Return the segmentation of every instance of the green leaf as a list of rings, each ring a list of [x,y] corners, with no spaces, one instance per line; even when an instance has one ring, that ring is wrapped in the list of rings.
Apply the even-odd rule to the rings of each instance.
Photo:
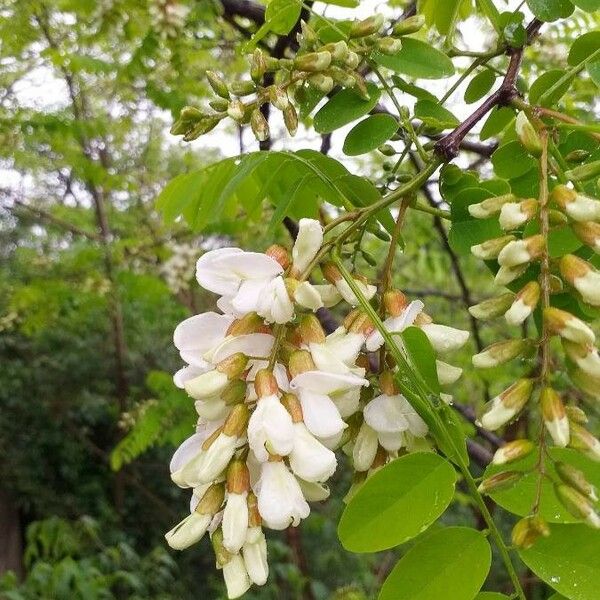
[[[418,453],[409,454],[395,460],[385,466],[366,481],[344,510],[338,528],[338,535],[344,547],[352,552],[374,552],[394,547],[416,536],[433,523],[446,509],[454,495],[455,471],[448,461],[433,453]]]
[[[491,160],[494,167],[494,171],[498,177],[507,179],[524,174],[537,164],[535,160],[518,141],[511,141],[499,147],[492,155]]]
[[[359,6],[360,0],[318,0],[325,4],[333,5],[342,7],[347,8],[355,8]]]
[[[508,107],[495,107],[490,113],[482,127],[480,134],[481,141],[484,141],[499,134],[506,129],[515,117],[514,110]]]
[[[527,3],[533,14],[542,21],[549,22],[570,16],[575,9],[569,0],[527,0]]]
[[[558,69],[554,69],[546,72],[536,79],[531,86],[529,92],[529,99],[532,104],[540,104],[545,107],[550,107],[556,104],[569,89],[574,77],[570,77],[547,96],[546,95],[540,103],[540,98],[548,90],[553,87],[555,83],[565,75],[566,71]]]
[[[403,344],[409,356],[412,365],[433,393],[439,394],[440,386],[437,373],[436,360],[436,355],[426,335],[420,328],[416,327],[410,326],[401,333]]]
[[[462,527],[448,527],[427,536],[407,552],[396,565],[382,586],[377,600],[472,600],[487,576],[491,562],[491,550],[484,534],[473,529]]]
[[[390,115],[384,114],[371,115],[353,127],[353,128],[348,134],[344,142],[343,149],[344,154],[351,156],[355,156],[367,153],[375,149],[388,140],[397,132],[399,125],[395,118]]]
[[[553,588],[571,600],[592,600],[598,597],[598,592],[600,588],[600,535],[598,531],[585,525],[550,525],[551,535],[546,538],[539,539],[531,549],[518,551],[520,556],[525,564],[541,579]]]
[[[508,596],[497,592],[480,592],[475,598],[474,600],[510,600]]]
[[[490,91],[496,80],[496,76],[493,71],[486,69],[485,70],[476,75],[469,83],[465,91],[464,96],[465,102],[470,104],[480,99]]]
[[[600,50],[600,31],[591,31],[576,38],[570,49],[568,57],[568,64],[574,66],[583,62],[591,55],[599,50]]]
[[[600,61],[598,62],[594,62],[587,64],[587,71],[591,79],[596,85],[596,86],[600,88]]]
[[[491,494],[492,499],[507,511],[520,516],[528,515],[535,500],[537,488],[537,472],[527,472],[511,489],[495,492]],[[545,478],[542,484],[540,508],[540,515],[550,523],[570,523],[579,522],[563,506],[555,495],[552,483]],[[590,482],[597,487],[600,483],[600,465],[575,450],[559,448],[553,448],[549,450],[553,459],[561,461],[571,465],[582,471]],[[511,464],[508,469],[526,472],[534,466],[537,456],[531,455],[524,459]],[[507,470],[506,466],[501,467],[492,465],[486,469],[486,476]],[[547,460],[547,470],[549,475],[555,476],[555,471],[551,462]]]
[[[281,35],[288,34],[300,17],[302,5],[299,0],[271,0],[268,5],[265,12],[265,22],[245,45],[245,51],[255,47],[258,42],[271,32]]]
[[[572,3],[577,7],[587,12],[592,12],[600,10],[600,0],[571,0]]]
[[[427,90],[423,88],[407,82],[403,79],[397,75],[393,75],[392,80],[396,88],[418,99],[425,99],[430,100],[437,103],[438,101],[437,97],[433,94]]]
[[[456,127],[460,122],[451,112],[437,103],[427,99],[417,100],[414,111],[415,116],[423,122],[427,126],[437,130],[442,130]]]
[[[398,73],[402,73],[416,78],[437,79],[448,77],[454,75],[454,65],[448,56],[425,42],[409,37],[403,37],[401,50],[395,55],[374,54],[374,58],[377,63]]]
[[[317,132],[322,133],[329,133],[353,121],[370,112],[378,102],[382,91],[373,83],[368,83],[367,87],[369,95],[369,100],[363,100],[355,91],[348,89],[344,89],[336,93],[316,114],[314,118],[314,126]]]

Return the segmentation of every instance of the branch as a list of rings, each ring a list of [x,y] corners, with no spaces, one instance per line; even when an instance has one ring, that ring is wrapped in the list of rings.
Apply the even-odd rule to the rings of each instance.
[[[263,24],[265,20],[265,8],[261,5],[249,0],[220,0],[223,8],[223,15],[230,18],[237,17],[241,17],[249,19],[259,26]]]

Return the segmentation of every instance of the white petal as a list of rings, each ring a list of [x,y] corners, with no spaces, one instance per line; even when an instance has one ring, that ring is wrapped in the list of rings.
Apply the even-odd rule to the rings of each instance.
[[[323,343],[309,343],[309,349],[315,366],[321,371],[341,374],[350,373],[350,368],[333,352]]]
[[[320,502],[326,500],[330,495],[330,491],[328,487],[322,484],[313,482],[308,482],[298,478],[297,479],[305,499],[309,502]]]
[[[223,340],[227,330],[233,321],[233,317],[212,312],[207,312],[189,318],[180,323],[175,330],[173,340],[175,345],[186,362],[201,367],[205,365],[203,355]]]
[[[236,295],[231,298],[231,305],[237,314],[246,314],[254,311],[258,312],[262,296],[265,294],[271,282],[271,279],[249,279],[242,282]]]
[[[219,398],[212,398],[210,399],[196,401],[194,404],[197,414],[202,418],[208,421],[216,421],[224,419],[230,413],[230,407],[225,402],[225,401]]]
[[[170,547],[177,550],[181,550],[186,548],[200,540],[205,533],[212,518],[212,515],[201,515],[194,512],[187,517],[181,522],[165,534],[165,538]]]
[[[401,395],[389,396],[382,394],[369,402],[364,409],[364,417],[367,424],[377,432],[399,432],[407,430],[410,426],[404,413],[406,408]]]
[[[223,515],[222,525],[223,535],[223,543],[225,547],[229,552],[234,554],[238,552],[242,547],[246,538],[248,522],[247,492],[239,493],[228,493],[227,499]]]
[[[229,600],[241,597],[250,588],[251,584],[243,559],[240,554],[234,554],[230,559],[223,567],[223,574]]]
[[[401,448],[406,445],[406,432],[379,432],[378,437],[380,445],[384,448],[389,452],[395,452]]]
[[[302,407],[304,421],[309,431],[314,435],[320,438],[326,438],[334,436],[340,433],[346,426],[341,417],[337,408],[329,396],[313,392],[306,390],[300,392],[299,397]]]
[[[267,549],[265,537],[261,527],[253,527],[248,529],[247,539],[242,551],[245,565],[249,576],[252,582],[257,585],[264,585],[267,581],[269,569],[267,559]]]
[[[322,299],[317,289],[309,281],[304,281],[297,287],[294,293],[294,300],[302,307],[315,311],[324,306]]]
[[[192,379],[189,379],[184,382],[184,388],[189,395],[196,400],[203,400],[219,394],[226,386],[228,382],[228,376],[216,370],[213,370],[202,374]]]
[[[342,297],[338,290],[336,286],[332,284],[319,284],[312,286],[316,289],[320,296],[324,306],[328,308],[332,307],[339,303],[342,299]]]
[[[241,280],[260,279],[271,279],[283,273],[283,269],[279,263],[274,259],[262,253],[244,251],[240,253],[232,253],[223,255],[216,259],[213,264],[215,268],[219,268],[223,271],[229,271],[235,273]]]
[[[378,445],[378,439],[377,432],[370,427],[367,423],[363,423],[356,438],[352,454],[354,467],[356,471],[365,471],[370,468],[376,456]]]
[[[290,466],[295,475],[309,482],[322,482],[327,480],[334,472],[337,465],[337,461],[334,453],[318,441],[307,429],[304,423],[296,423],[294,426],[294,444],[293,449],[289,456],[289,460]]]
[[[438,324],[432,323],[420,326],[427,336],[434,349],[438,352],[443,353],[458,349],[465,344],[469,337],[469,332]]]
[[[340,392],[353,387],[364,386],[368,386],[369,382],[363,378],[353,374],[340,374],[328,373],[320,371],[308,371],[298,375],[291,380],[290,385],[290,389],[307,390],[324,394]]]
[[[357,333],[345,333],[344,329],[340,328],[344,333],[342,334],[337,333],[339,329],[332,333],[326,338],[325,345],[328,349],[344,363],[349,366],[354,366],[358,355],[365,341],[364,335]]]
[[[462,373],[462,369],[453,365],[451,365],[442,361],[436,360],[436,365],[439,383],[443,386],[445,385],[449,385],[456,382],[460,377]]]
[[[266,358],[270,356],[274,341],[274,337],[266,333],[253,333],[236,336],[229,336],[216,348],[211,358],[211,362],[216,364],[236,353],[241,353],[247,356]]]
[[[301,273],[306,269],[321,247],[323,240],[323,229],[319,221],[313,219],[301,218],[298,224],[298,234],[294,245],[292,251],[293,266],[296,272]]]
[[[360,400],[361,388],[355,387],[335,394],[331,394],[330,397],[336,406],[342,418],[346,418],[352,415],[358,410]]]
[[[250,446],[258,460],[263,462],[268,460],[269,452],[283,456],[289,454],[293,448],[294,438],[293,424],[290,415],[276,396],[272,395],[260,399],[250,418],[248,426],[248,438]]]
[[[180,389],[184,389],[185,385],[184,386],[185,382],[198,376],[212,369],[214,367],[209,363],[205,361],[203,366],[187,366],[180,369],[174,374],[173,379],[174,384]]]
[[[205,432],[200,433],[195,433],[184,441],[176,450],[171,459],[169,467],[171,473],[172,473],[180,469],[200,452],[202,444],[206,440],[207,436]]]
[[[240,278],[234,273],[228,270],[221,269],[217,264],[220,258],[242,254],[242,250],[238,248],[220,248],[206,253],[199,258],[196,265],[196,278],[200,286],[208,290],[222,295],[231,296],[236,293],[240,283]]]

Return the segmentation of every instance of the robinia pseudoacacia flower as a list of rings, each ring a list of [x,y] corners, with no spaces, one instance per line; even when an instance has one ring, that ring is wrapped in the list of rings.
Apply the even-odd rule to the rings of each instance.
[[[208,312],[185,319],[175,330],[174,343],[186,365],[174,375],[174,382],[193,399],[198,415],[196,430],[175,452],[170,467],[172,480],[180,487],[191,489],[190,514],[166,534],[166,540],[173,549],[183,549],[199,541],[208,532],[215,551],[217,567],[222,570],[230,599],[241,596],[252,584],[263,585],[268,577],[267,548],[263,528],[280,530],[296,526],[310,514],[310,502],[325,500],[329,493],[326,483],[338,466],[337,450],[349,455],[356,473],[349,496],[377,469],[405,452],[432,448],[426,424],[394,384],[394,369],[386,364],[382,337],[359,305],[357,297],[334,265],[326,263],[320,268],[327,283],[313,284],[310,279],[317,267],[311,266],[323,243],[323,230],[319,221],[303,218],[290,256],[284,247],[272,246],[263,254],[230,247],[209,251],[197,260],[196,277],[202,287],[219,295],[216,303],[221,312]],[[409,302],[401,292],[389,289],[384,295],[385,327],[393,335],[411,326],[420,327],[438,353],[443,355],[465,344],[469,333],[433,323],[420,300]],[[351,309],[339,327],[327,336],[314,311],[346,300]],[[437,360],[439,378],[442,386],[456,381],[462,370]],[[371,299],[377,288],[357,275],[355,281],[365,298]],[[368,375],[369,356],[383,358],[375,377]]]

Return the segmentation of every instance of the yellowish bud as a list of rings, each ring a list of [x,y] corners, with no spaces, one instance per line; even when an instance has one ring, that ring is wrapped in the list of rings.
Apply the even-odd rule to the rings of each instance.
[[[298,70],[302,71],[315,72],[322,71],[328,68],[332,59],[331,53],[326,51],[321,51],[319,52],[313,52],[297,56],[294,60],[294,67]]]
[[[534,199],[527,199],[517,203],[507,203],[503,205],[500,212],[499,221],[501,227],[506,231],[516,229],[520,227],[533,218],[537,214],[539,207],[538,201]]]
[[[241,437],[245,432],[250,417],[249,410],[246,404],[241,403],[234,406],[224,423],[222,433],[230,437]]]
[[[528,516],[518,521],[512,531],[512,541],[514,545],[520,548],[527,549],[533,546],[536,541],[541,537],[548,537],[550,534],[550,530],[545,520],[538,516]]]
[[[248,364],[248,357],[242,353],[237,352],[219,362],[216,367],[217,371],[226,375],[230,380],[241,376],[246,369]]]
[[[286,409],[292,418],[293,423],[298,423],[303,421],[303,414],[301,405],[299,400],[297,396],[291,393],[285,393],[281,398],[281,403]]]
[[[310,352],[303,350],[298,350],[293,352],[289,360],[288,369],[292,378],[302,373],[315,370],[316,368],[312,359]]]
[[[481,352],[472,357],[472,363],[477,368],[490,368],[498,366],[520,356],[529,354],[533,349],[534,345],[531,339],[520,339],[518,340],[508,340],[495,343],[489,346]]]
[[[541,155],[542,151],[542,145],[540,137],[536,130],[529,120],[526,114],[521,111],[517,116],[515,123],[515,129],[521,143],[529,153],[536,157]]]
[[[408,35],[414,33],[420,30],[425,24],[425,16],[421,14],[417,14],[402,20],[395,24],[393,28],[393,35],[399,36]]]
[[[489,320],[504,314],[511,306],[515,298],[515,294],[509,292],[497,297],[482,301],[478,304],[469,307],[469,313],[474,317],[480,320]]]
[[[481,484],[478,487],[478,491],[483,494],[490,494],[488,493],[509,489],[515,485],[522,477],[525,473],[514,471],[506,471],[489,477],[483,480]]]
[[[384,21],[383,15],[378,14],[354,23],[351,28],[349,34],[351,38],[365,37],[373,34],[379,31],[383,25]]]
[[[402,314],[409,303],[405,295],[400,290],[389,290],[384,293],[383,301],[386,312],[389,316],[396,317]]]
[[[288,250],[282,246],[277,244],[273,244],[265,252],[266,255],[275,260],[280,264],[283,269],[287,269],[290,264],[290,258]]]
[[[572,229],[576,236],[585,244],[591,248],[597,253],[600,254],[600,224],[590,221],[586,221],[584,222],[577,222],[572,224]]]
[[[542,391],[540,397],[540,403],[544,424],[551,436],[555,444],[561,447],[565,447],[569,442],[569,430],[570,432],[569,422],[565,412],[564,406],[560,397],[551,387],[545,387]]]
[[[296,110],[292,104],[290,103],[283,112],[284,123],[289,134],[293,137],[297,133],[298,125],[298,116]]]
[[[504,204],[515,202],[516,198],[514,194],[510,193],[504,195],[488,198],[478,203],[472,204],[468,206],[468,210],[471,215],[476,218],[483,219],[491,217],[498,213],[500,211]]]
[[[224,500],[225,487],[224,483],[215,483],[209,487],[200,500],[194,511],[200,514],[204,514],[215,515],[220,509]]]
[[[256,374],[254,384],[255,390],[258,398],[261,398],[278,394],[279,388],[276,379],[272,371],[268,369],[261,369]]]
[[[515,236],[510,235],[492,239],[471,247],[471,253],[478,258],[485,260],[492,260],[497,258],[502,250],[510,243],[516,240]]]
[[[384,394],[389,396],[393,396],[399,393],[399,390],[395,382],[394,375],[390,370],[386,370],[381,373],[379,378],[380,388]]]
[[[493,456],[492,463],[496,465],[507,464],[521,459],[530,454],[535,449],[535,445],[531,440],[525,439],[519,439],[507,443],[497,450]]]
[[[588,482],[583,472],[569,464],[561,462],[555,463],[555,468],[557,473],[563,482],[572,487],[588,498],[590,500],[594,502],[598,500],[597,492],[595,486]]]
[[[559,484],[554,487],[556,495],[568,512],[575,517],[584,521],[589,525],[597,529],[600,528],[600,517],[595,511],[592,504],[588,498],[575,489],[565,484]]]
[[[548,307],[544,309],[543,315],[544,321],[549,332],[576,343],[583,344],[593,344],[595,340],[595,335],[592,329],[581,320],[566,311],[553,307]]]
[[[240,494],[246,492],[250,489],[250,476],[248,468],[245,462],[242,460],[233,459],[230,463],[227,469],[226,480],[226,485],[228,493]]]
[[[600,462],[600,441],[581,425],[572,421],[570,424],[570,436],[569,447],[580,451],[590,458],[595,461]]]
[[[514,267],[529,262],[538,258],[543,254],[546,246],[545,239],[541,234],[538,234],[522,240],[515,240],[508,243],[500,252],[498,256],[498,262],[501,266],[510,267]]]
[[[297,328],[301,339],[306,344],[314,343],[323,344],[327,338],[318,318],[313,314],[308,314],[303,316]]]
[[[249,312],[239,319],[236,319],[230,326],[227,331],[226,335],[239,336],[258,332],[262,330],[264,326],[264,320],[255,312]]]
[[[512,325],[518,325],[524,322],[531,314],[537,305],[539,301],[541,293],[541,288],[537,281],[530,281],[520,290],[510,308],[505,314],[505,318],[508,323]]]

